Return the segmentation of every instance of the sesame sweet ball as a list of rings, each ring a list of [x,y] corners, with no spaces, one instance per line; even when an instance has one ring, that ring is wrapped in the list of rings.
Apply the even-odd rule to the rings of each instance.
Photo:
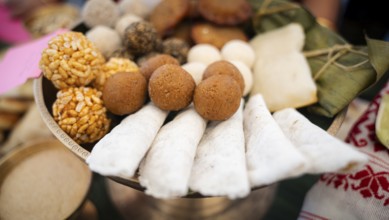
[[[169,39],[165,39],[162,43],[162,53],[171,55],[172,56],[178,60],[180,64],[182,64],[186,63],[187,59],[187,56],[190,48],[188,44],[184,40],[177,38],[167,38]]]
[[[119,8],[115,2],[111,0],[93,0],[89,1],[86,1],[85,5],[83,7],[81,15],[82,17],[83,22],[89,27],[94,27],[98,25],[102,25],[110,27],[114,27],[114,26],[119,18],[120,14],[120,12]]]
[[[58,123],[62,130],[66,132],[73,140],[80,144],[93,142],[98,140],[104,136],[108,131],[110,125],[110,121],[107,117],[105,108],[102,99],[102,93],[93,88],[85,87],[71,87],[58,91],[56,100],[53,104],[52,108],[54,120]]]
[[[153,56],[150,58],[141,63],[140,67],[140,71],[145,77],[148,82],[150,78],[155,70],[161,66],[167,64],[172,64],[179,65],[179,62],[173,57],[169,55],[165,54],[158,54],[154,56]]]
[[[241,99],[241,90],[239,85],[231,76],[225,75],[214,75],[201,82],[196,88],[194,94],[193,100],[195,109],[204,119],[217,121],[221,120],[225,120],[229,118],[236,112],[239,107]]]
[[[129,73],[138,72],[139,68],[137,64],[130,60],[126,58],[112,57],[108,62],[103,65],[102,70],[98,75],[97,73],[96,79],[93,84],[95,88],[101,91],[103,91],[105,83],[110,76],[119,72],[131,72]]]
[[[152,24],[146,21],[139,21],[131,23],[125,30],[124,37],[124,44],[131,53],[136,55],[149,53],[159,46],[160,40],[155,29]]]
[[[239,70],[236,66],[231,63],[227,61],[221,60],[222,61],[217,61],[209,65],[205,70],[203,74],[203,80],[205,80],[210,77],[216,75],[227,75],[232,77],[239,85],[241,89],[242,94],[243,94],[245,87],[245,85],[243,77]]]
[[[140,109],[144,104],[146,99],[147,91],[147,85],[146,81],[144,77],[141,73],[137,72],[120,72],[122,73],[117,73],[108,78],[105,86],[103,92],[103,98],[105,105],[108,110],[114,114],[119,115],[124,115],[133,113]]]
[[[39,66],[42,71],[44,76],[52,82],[56,88],[61,89],[72,87],[86,86],[94,80],[96,76],[96,74],[100,72],[105,60],[103,56],[93,43],[86,38],[82,33],[76,32],[66,32],[55,37],[50,40],[47,48],[43,50]]]
[[[165,64],[154,71],[151,77],[149,82],[148,89],[149,95],[153,103],[158,107],[163,110],[177,111],[182,109],[188,106],[192,102],[193,94],[196,85],[191,75],[187,72],[180,66],[175,64]]]

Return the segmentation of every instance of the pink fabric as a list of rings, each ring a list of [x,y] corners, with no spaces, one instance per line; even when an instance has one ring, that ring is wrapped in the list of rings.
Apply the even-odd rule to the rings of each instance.
[[[389,219],[389,150],[384,147],[378,140],[375,133],[375,122],[381,99],[383,94],[389,94],[389,82],[384,88],[375,98],[371,103],[366,111],[353,127],[346,141],[358,148],[362,152],[367,154],[370,158],[368,164],[360,170],[350,174],[337,174],[331,173],[322,175],[320,179],[307,194],[299,218],[300,219]]]
[[[31,36],[30,35],[23,25],[21,21],[12,19],[8,10],[4,5],[0,4],[0,41],[11,44],[17,44],[25,42],[31,40]]]
[[[17,86],[22,84],[28,80],[26,79],[39,77],[41,73],[39,66],[39,62],[41,58],[41,54],[44,49],[48,47],[48,43],[50,39],[59,34],[68,31],[64,29],[60,29],[55,32],[45,36],[41,38],[28,43],[11,48],[7,51],[3,58],[0,62],[0,94],[1,94]]]

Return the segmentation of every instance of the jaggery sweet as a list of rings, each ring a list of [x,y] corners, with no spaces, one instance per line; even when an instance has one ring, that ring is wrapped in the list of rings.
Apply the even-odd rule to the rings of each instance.
[[[241,89],[239,85],[231,76],[225,75],[213,75],[200,83],[196,88],[194,94],[193,100],[196,111],[204,118],[208,120],[225,120],[232,116],[236,112],[239,107],[241,99]]]
[[[205,70],[203,74],[203,80],[215,75],[227,75],[232,77],[239,85],[241,89],[242,94],[243,94],[245,86],[243,77],[239,70],[231,63],[227,61],[221,60],[222,61],[217,61],[209,65]]]
[[[140,71],[145,77],[148,82],[150,78],[155,70],[161,66],[165,64],[172,64],[179,65],[179,62],[173,57],[169,55],[165,54],[160,54],[153,56],[140,64]]]
[[[146,81],[144,77],[141,73],[137,72],[127,73],[129,72],[120,72],[122,73],[117,73],[108,78],[104,87],[103,94],[103,98],[106,108],[111,112],[118,115],[124,115],[133,113],[141,108],[145,102],[146,98],[147,90],[147,85]]]
[[[193,94],[196,85],[191,75],[187,72],[180,66],[175,64],[165,64],[154,71],[150,79],[148,87],[149,95],[154,104],[158,107],[163,110],[167,110],[176,111],[182,109],[186,107],[192,102]]]

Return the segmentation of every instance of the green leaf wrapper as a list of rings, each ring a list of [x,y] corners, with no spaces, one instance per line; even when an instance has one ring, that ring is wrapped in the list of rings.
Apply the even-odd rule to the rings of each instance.
[[[318,94],[319,102],[308,107],[308,111],[327,117],[333,117],[343,109],[357,96],[364,90],[379,80],[389,68],[389,42],[371,39],[366,36],[367,46],[358,47],[351,45],[339,35],[317,23],[315,17],[303,7],[297,4],[284,0],[250,0],[251,5],[255,11],[252,22],[254,30],[257,34],[278,28],[294,22],[299,23],[303,26],[306,36],[305,41],[304,52],[309,64],[318,89]]]

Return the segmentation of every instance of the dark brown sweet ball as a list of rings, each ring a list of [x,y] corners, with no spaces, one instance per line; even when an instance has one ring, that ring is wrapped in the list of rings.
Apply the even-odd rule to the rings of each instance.
[[[178,60],[180,64],[182,64],[186,63],[187,57],[188,52],[190,48],[188,44],[183,40],[178,38],[169,38],[165,40],[164,40],[162,44],[162,53],[170,55]]]
[[[239,70],[231,63],[227,61],[221,60],[222,61],[217,61],[210,64],[205,70],[203,76],[203,80],[215,75],[227,75],[231,77],[237,82],[241,89],[242,95],[244,90],[245,86],[243,77]]]
[[[175,27],[184,17],[187,13],[189,9],[189,0],[163,0],[155,7],[153,11],[150,15],[150,21],[154,26],[160,36],[164,36],[167,32]]]
[[[169,55],[165,54],[159,54],[154,56],[153,56],[140,64],[140,72],[143,74],[147,81],[149,81],[150,78],[155,70],[161,66],[167,64],[172,64],[179,65],[179,62],[173,57]]]
[[[187,72],[180,66],[175,64],[165,64],[154,71],[150,79],[148,87],[149,95],[154,104],[158,107],[163,110],[176,111],[182,109],[186,107],[191,103],[196,85],[191,75]]]
[[[215,75],[203,81],[196,87],[193,100],[195,109],[204,119],[217,121],[221,120],[225,120],[229,118],[236,112],[240,105],[241,97],[241,92],[240,87],[236,81],[229,76],[225,75]]]
[[[143,75],[139,72],[133,72],[131,73],[123,72],[121,73],[117,73],[108,78],[105,84],[103,92],[103,100],[107,109],[113,113],[119,115],[124,115],[133,113],[140,109],[143,106],[146,99],[147,89],[147,84],[145,79]]]
[[[156,30],[151,23],[144,21],[137,21],[139,22],[134,22],[128,26],[125,30],[124,39],[124,43],[129,52],[136,55],[143,54],[153,51],[157,47],[158,41],[158,35]]]
[[[222,26],[213,24],[209,22],[210,23],[199,23],[194,25],[191,29],[191,36],[196,44],[209,44],[213,45],[219,49],[221,49],[228,41],[239,39],[237,40],[247,41],[248,39],[244,32],[241,28],[234,26]]]
[[[203,17],[209,21],[213,22],[220,25],[236,25],[245,21],[249,19],[251,15],[252,11],[251,7],[247,0],[198,0],[198,9],[200,13]]]

